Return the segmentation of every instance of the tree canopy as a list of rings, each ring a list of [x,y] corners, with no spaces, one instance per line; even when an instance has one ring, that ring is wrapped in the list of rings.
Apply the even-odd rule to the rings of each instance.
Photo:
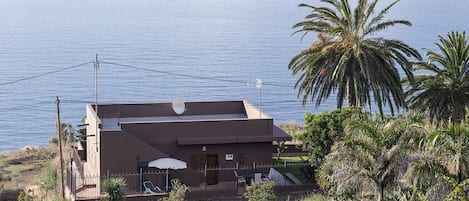
[[[413,80],[412,66],[408,59],[409,57],[421,59],[420,54],[414,49],[402,41],[380,37],[374,37],[376,33],[387,29],[395,25],[412,25],[409,21],[396,19],[390,20],[385,20],[385,16],[398,1],[393,2],[380,11],[375,8],[379,1],[359,0],[357,6],[353,8],[347,0],[321,0],[326,6],[315,6],[302,4],[298,6],[311,9],[311,13],[305,17],[305,21],[296,24],[292,27],[297,29],[294,33],[300,33],[304,36],[311,32],[317,33],[317,40],[308,48],[302,51],[291,59],[289,67],[293,75],[300,75],[294,87],[298,90],[298,97],[303,99],[303,104],[310,100],[318,106],[327,100],[331,94],[337,94],[337,108],[342,108],[346,99],[349,106],[367,106],[371,108],[372,98],[380,113],[383,114],[383,107],[388,106],[392,114],[397,109],[406,108],[406,103],[400,81],[401,80],[397,66],[401,68],[408,80]]]

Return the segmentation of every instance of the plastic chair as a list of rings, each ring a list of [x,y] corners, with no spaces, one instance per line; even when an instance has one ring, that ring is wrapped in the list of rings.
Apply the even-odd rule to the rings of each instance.
[[[145,181],[144,183],[143,181],[144,193],[163,193],[163,192],[158,186],[154,186],[151,181]]]

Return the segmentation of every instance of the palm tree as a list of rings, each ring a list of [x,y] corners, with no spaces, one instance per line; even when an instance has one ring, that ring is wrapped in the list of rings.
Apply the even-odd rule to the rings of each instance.
[[[383,114],[383,107],[388,105],[393,115],[395,106],[397,109],[406,107],[403,90],[401,86],[399,72],[395,65],[399,65],[411,81],[413,77],[412,66],[407,58],[412,57],[422,59],[417,51],[399,40],[393,40],[380,37],[371,38],[373,35],[392,26],[399,24],[411,26],[411,22],[404,20],[383,20],[388,12],[399,0],[393,2],[382,10],[377,12],[375,8],[378,0],[359,0],[358,5],[352,10],[348,0],[320,0],[331,7],[316,7],[301,3],[299,7],[307,7],[312,9],[312,13],[306,16],[306,20],[296,24],[292,27],[298,29],[293,34],[300,33],[305,35],[310,32],[316,32],[318,39],[307,49],[294,56],[288,65],[293,75],[300,75],[295,85],[295,89],[298,89],[298,97],[303,99],[303,106],[310,99],[318,106],[326,100],[333,93],[337,92],[337,107],[341,108],[346,98],[349,106],[371,106],[372,97],[381,114]]]
[[[454,196],[458,196],[468,183],[469,177],[469,130],[463,126],[455,125],[457,126],[450,125],[442,130],[438,130],[434,131],[427,136],[427,145],[424,150],[420,150],[419,153],[412,154],[411,158],[415,158],[407,170],[406,175],[406,184],[424,193],[429,200],[443,200],[446,196],[447,200],[456,200]]]
[[[362,121],[357,121],[353,120],[347,123],[345,138],[334,145],[332,152],[326,157],[326,161],[323,167],[324,169],[319,172],[318,178],[323,178],[331,184],[327,185],[332,189],[331,193],[337,197],[348,199],[371,200],[383,200],[388,196],[398,190],[398,179],[403,176],[400,171],[401,167],[405,166],[406,160],[409,150],[416,149],[425,138],[427,132],[420,122],[413,122],[408,119],[403,118],[383,119],[378,118],[374,120]],[[323,173],[328,173],[331,175],[320,175]]]
[[[432,147],[436,152],[440,159],[443,165],[447,168],[449,175],[455,177],[458,182],[462,182],[464,179],[469,178],[469,130],[461,126],[448,126],[448,128],[442,131],[437,131],[433,133],[430,137],[430,142]]]
[[[419,62],[415,63],[415,70],[424,72],[425,74],[415,76],[415,81],[412,85],[406,80],[403,82],[412,86],[406,93],[408,103],[411,107],[427,113],[434,120],[440,122],[461,122],[464,120],[469,103],[469,48],[468,37],[465,33],[453,32],[447,33],[447,38],[440,37],[440,44],[436,44],[441,52],[440,54],[432,51],[427,52],[428,62]]]

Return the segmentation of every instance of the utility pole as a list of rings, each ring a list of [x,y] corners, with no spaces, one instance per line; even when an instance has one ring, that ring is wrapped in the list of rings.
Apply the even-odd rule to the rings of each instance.
[[[56,106],[57,118],[56,127],[58,135],[59,150],[60,164],[60,178],[61,190],[60,188],[61,197],[64,201],[65,199],[65,195],[64,176],[63,162],[62,145],[62,133],[60,117],[60,109],[59,107],[60,101],[58,96],[56,96]]]

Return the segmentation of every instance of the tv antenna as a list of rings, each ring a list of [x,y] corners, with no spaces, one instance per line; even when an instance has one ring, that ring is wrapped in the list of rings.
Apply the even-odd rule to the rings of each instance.
[[[261,94],[262,96],[261,89],[263,85],[263,83],[261,79],[257,79],[256,77],[256,83],[255,83],[257,88],[259,89],[259,117],[262,118],[261,100]]]

